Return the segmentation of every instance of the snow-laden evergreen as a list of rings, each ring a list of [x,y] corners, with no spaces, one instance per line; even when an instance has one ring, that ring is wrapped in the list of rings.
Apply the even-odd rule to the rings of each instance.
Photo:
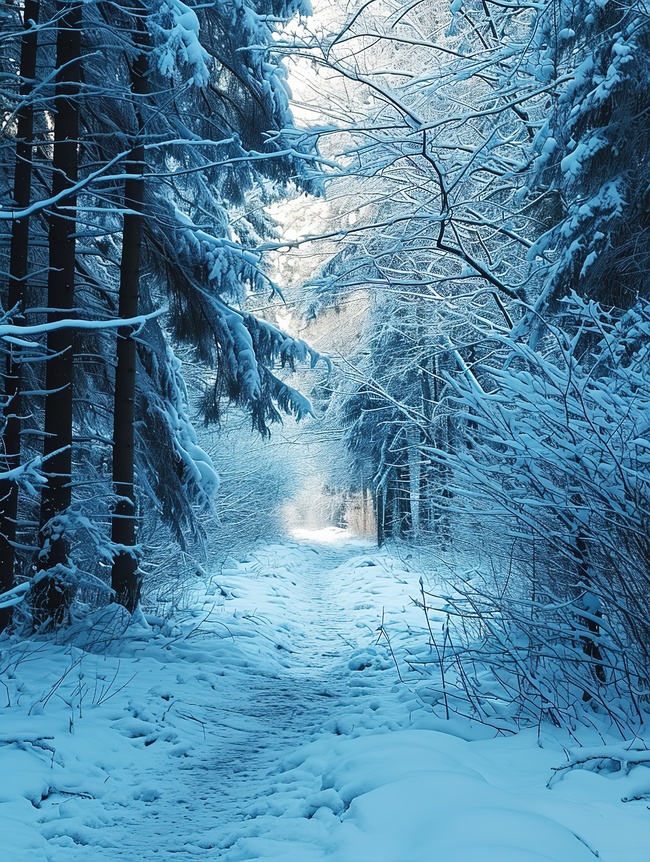
[[[317,352],[246,310],[248,295],[261,290],[282,293],[270,280],[257,247],[276,230],[264,207],[297,186],[308,187],[315,150],[286,145],[282,130],[293,126],[282,61],[270,50],[283,19],[299,11],[297,4],[275,4],[273,17],[249,3],[204,7],[171,0],[161,3],[117,4],[110,13],[101,2],[72,3],[62,19],[56,3],[2,4],[7,26],[2,58],[4,74],[2,172],[8,180],[2,204],[4,271],[11,277],[2,294],[7,384],[2,425],[7,461],[2,467],[2,586],[8,588],[39,570],[31,596],[36,628],[61,623],[76,590],[104,581],[106,560],[142,560],[147,551],[136,535],[151,533],[157,523],[172,534],[182,552],[200,556],[204,534],[200,519],[219,483],[209,458],[197,443],[174,349],[189,342],[185,358],[205,363],[202,380],[195,374],[193,395],[208,420],[218,420],[225,403],[234,402],[249,409],[254,427],[264,434],[283,412],[305,417],[312,411],[308,400],[274,371],[318,356]],[[33,188],[23,205],[10,197],[11,178],[27,165]],[[135,609],[142,574],[131,571],[132,588],[118,584],[113,570],[113,595]],[[18,73],[35,45],[39,53],[38,77]],[[54,128],[54,148],[37,146]],[[18,242],[15,224],[28,224],[30,230]],[[113,547],[105,527],[112,518]]]

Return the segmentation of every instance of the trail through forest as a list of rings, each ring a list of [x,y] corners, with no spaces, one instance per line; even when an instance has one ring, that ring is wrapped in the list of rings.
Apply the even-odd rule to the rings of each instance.
[[[247,556],[228,560],[212,578],[197,578],[173,620],[148,615],[148,625],[129,624],[116,605],[87,617],[54,643],[50,640],[16,645],[3,654],[8,704],[2,711],[1,771],[15,780],[0,789],[0,817],[4,822],[1,862],[148,862],[161,859],[270,860],[288,862],[427,862],[436,857],[451,862],[583,862],[597,857],[612,862],[646,862],[650,825],[642,790],[648,769],[640,766],[612,777],[577,769],[555,781],[554,770],[566,762],[565,751],[573,742],[567,734],[534,729],[495,738],[492,730],[463,719],[442,720],[417,695],[417,682],[403,661],[408,651],[426,640],[422,618],[410,598],[417,593],[420,572],[413,563],[336,530],[324,530],[287,542],[255,547]],[[639,801],[623,804],[637,790]]]
[[[226,698],[216,685],[214,694],[193,705],[190,720],[206,731],[203,751],[175,773],[173,794],[163,793],[143,823],[139,811],[126,820],[133,821],[119,842],[121,858],[151,858],[206,850],[205,831],[218,830],[247,818],[275,765],[301,745],[307,744],[326,727],[335,728],[338,716],[367,691],[352,676],[346,660],[371,637],[374,613],[366,624],[350,618],[341,600],[341,566],[363,551],[363,542],[341,544],[322,543],[286,548],[270,548],[225,571],[226,579],[236,572],[253,582],[266,579],[281,581],[270,589],[269,608],[250,608],[251,620],[260,619],[261,636],[278,654],[277,666],[246,664],[225,684]],[[199,638],[224,637],[218,615],[206,620]],[[162,823],[166,832],[167,849],[155,847]],[[158,780],[164,788],[169,773],[164,764]],[[114,828],[120,832],[125,823],[116,823]],[[369,603],[364,610],[376,611]],[[373,700],[378,696],[373,686]]]

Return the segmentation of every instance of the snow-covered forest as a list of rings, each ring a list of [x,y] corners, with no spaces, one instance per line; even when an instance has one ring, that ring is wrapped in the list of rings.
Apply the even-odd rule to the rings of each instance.
[[[321,0],[68,0],[0,0],[0,781],[1,862],[142,862],[161,858],[320,862],[582,862],[647,862],[650,850],[650,250],[650,8],[644,0]]]

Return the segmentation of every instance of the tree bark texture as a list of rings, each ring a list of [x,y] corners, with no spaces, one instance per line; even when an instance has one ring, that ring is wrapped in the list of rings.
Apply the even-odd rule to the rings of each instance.
[[[134,481],[136,370],[136,346],[132,327],[121,327],[118,332],[114,404],[113,467],[114,490],[118,498],[112,517],[112,541],[120,547],[112,565],[112,585],[115,600],[133,613],[139,601],[141,589],[141,577],[135,552],[137,517]],[[132,318],[138,315],[141,258],[145,155],[144,147],[140,142],[130,153],[126,171],[133,176],[125,181],[125,206],[132,211],[124,216],[120,281],[119,312],[120,318]],[[132,70],[132,87],[140,130],[143,125],[137,100],[147,94],[147,56],[144,51],[137,57]]]
[[[36,74],[37,31],[31,26],[39,21],[39,0],[25,0],[23,17],[24,29],[21,45],[20,68],[21,80],[20,93],[23,103],[18,112],[13,197],[14,206],[19,210],[27,208],[31,200],[33,117],[33,107],[29,100]],[[3,457],[2,469],[10,470],[20,465],[20,348],[8,344],[5,369],[4,392],[6,403],[4,408]],[[15,548],[18,495],[18,487],[15,482],[0,480],[0,593],[14,587]],[[20,313],[23,309],[28,266],[29,234],[29,217],[13,221],[10,251],[10,267],[7,303],[8,310]],[[11,608],[0,609],[0,632],[11,622]]]
[[[73,388],[73,329],[68,328],[48,332],[47,345],[44,453],[48,482],[41,499],[41,534],[40,571],[36,577],[32,595],[35,628],[62,624],[69,598],[65,582],[64,571],[68,563],[68,549],[63,525],[57,520],[67,511],[71,501],[71,468]],[[79,101],[82,5],[58,3],[57,51],[56,60],[58,72],[56,82],[52,196],[58,195],[75,185],[78,175]],[[72,317],[74,305],[76,206],[76,194],[70,192],[52,208],[49,223],[48,322]]]

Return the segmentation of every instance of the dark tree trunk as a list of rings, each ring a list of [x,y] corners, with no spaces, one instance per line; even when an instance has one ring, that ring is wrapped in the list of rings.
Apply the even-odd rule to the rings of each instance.
[[[25,0],[24,15],[24,33],[22,38],[20,64],[21,83],[20,94],[24,102],[17,115],[17,135],[13,198],[15,206],[20,210],[29,207],[31,196],[33,117],[33,108],[29,101],[36,73],[37,35],[30,22],[38,23],[40,0]],[[4,392],[6,399],[3,439],[3,469],[10,470],[20,465],[20,402],[19,381],[20,375],[19,348],[9,345],[5,371]],[[14,586],[15,545],[18,498],[18,485],[14,482],[0,480],[0,593]],[[21,312],[24,306],[25,285],[28,272],[29,217],[13,221],[10,252],[10,268],[7,304],[8,310]],[[0,632],[11,622],[11,608],[0,609]]]
[[[66,571],[68,564],[68,548],[61,516],[67,511],[71,501],[73,329],[66,328],[49,332],[47,341],[46,386],[44,451],[48,482],[41,500],[41,551],[39,555],[40,572],[36,576],[32,594],[35,628],[55,627],[63,622],[69,598]],[[77,183],[78,170],[79,104],[82,5],[57,3],[59,18],[57,30],[57,69],[52,192],[54,197]],[[53,206],[49,223],[48,323],[71,317],[74,304],[76,194],[70,193]]]
[[[114,559],[112,570],[112,585],[115,601],[125,606],[129,612],[134,613],[140,597],[141,581],[135,549],[136,539],[136,505],[134,483],[134,426],[136,383],[136,344],[131,326],[118,329],[117,364],[115,379],[113,452],[113,475],[114,489],[118,499],[112,518],[112,541],[121,547]],[[126,171],[134,176],[125,182],[125,206],[134,211],[124,216],[120,281],[119,315],[122,319],[138,316],[142,234],[142,213],[144,194],[144,146],[139,144],[131,150]],[[135,97],[140,130],[143,126],[137,99],[147,93],[147,57],[144,50],[135,61],[132,71],[132,90]]]
[[[589,633],[582,638],[583,644],[583,652],[587,657],[592,668],[594,675],[598,682],[606,683],[606,676],[601,649],[599,644],[600,626],[597,621],[583,616],[581,621]],[[587,554],[587,544],[583,535],[578,532],[573,549],[577,564],[577,577],[581,588],[589,590],[591,582]],[[587,690],[583,694],[583,702],[591,700],[591,694]],[[601,617],[602,613],[598,610],[593,616]]]

